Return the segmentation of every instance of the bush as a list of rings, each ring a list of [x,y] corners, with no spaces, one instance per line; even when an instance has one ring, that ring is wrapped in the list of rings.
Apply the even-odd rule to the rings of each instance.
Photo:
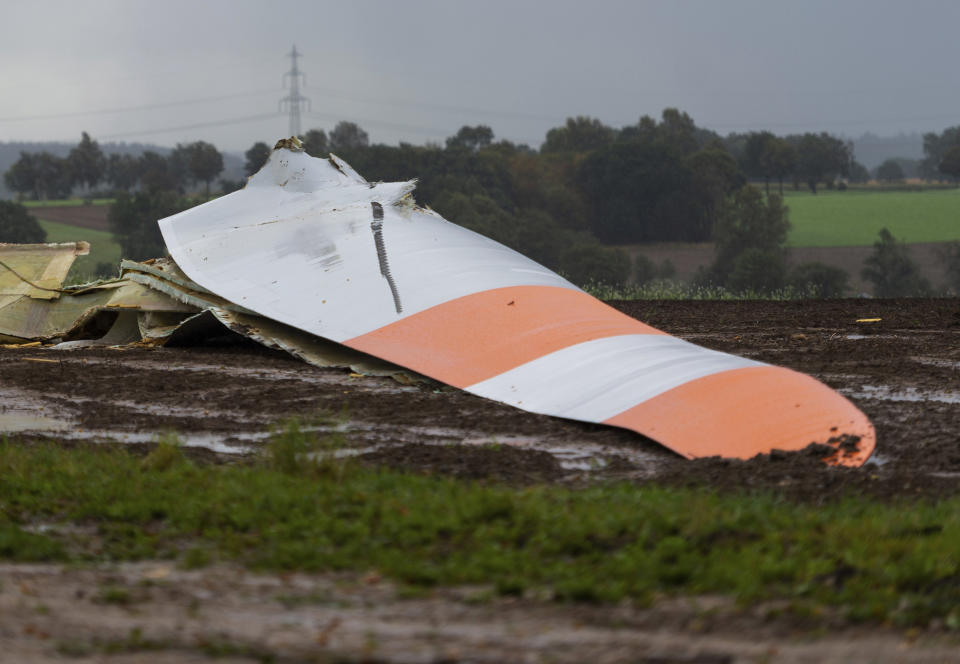
[[[791,284],[795,291],[808,293],[811,297],[826,298],[835,298],[843,296],[848,287],[849,275],[846,271],[836,267],[827,265],[821,262],[808,262],[798,266],[792,271],[790,279]]]
[[[939,257],[946,269],[947,277],[947,282],[946,286],[948,290],[955,294],[960,294],[960,241],[955,241],[947,244],[939,250]]]
[[[783,288],[786,282],[787,271],[783,253],[776,250],[769,250],[752,247],[742,251],[733,262],[732,269],[725,285],[735,291],[753,291],[763,294],[768,294]]]
[[[598,244],[584,243],[572,247],[561,256],[561,271],[569,280],[578,285],[582,286],[589,283],[614,284],[622,284],[627,281],[630,271],[630,259],[624,251],[617,249],[606,248]]]
[[[0,242],[11,243],[43,243],[46,239],[46,232],[24,206],[10,201],[0,201]]]
[[[920,275],[917,265],[910,257],[908,248],[901,242],[897,241],[886,227],[879,232],[880,239],[874,244],[874,251],[865,261],[865,266],[861,271],[861,276],[874,284],[874,294],[879,297],[905,297],[930,295],[931,287],[928,281]]]
[[[651,258],[641,254],[637,254],[634,259],[634,270],[633,279],[636,284],[645,284],[655,280],[661,280],[670,279],[674,277],[676,273],[675,265],[668,259],[663,260],[658,267]]]

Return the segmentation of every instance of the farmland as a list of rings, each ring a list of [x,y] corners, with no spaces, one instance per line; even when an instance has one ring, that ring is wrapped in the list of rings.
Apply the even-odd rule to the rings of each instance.
[[[785,201],[789,208],[792,227],[788,241],[789,247],[837,247],[870,245],[876,241],[878,232],[885,227],[897,238],[907,243],[927,243],[960,240],[960,189],[935,189],[919,191],[882,191],[860,190],[836,191],[822,190],[816,195],[803,191],[785,191]]]
[[[84,240],[90,243],[90,254],[86,256],[81,256],[77,258],[68,276],[68,283],[75,283],[93,279],[98,264],[105,263],[118,267],[121,257],[121,250],[109,231],[82,227],[62,222],[49,221],[41,216],[38,220],[41,226],[47,232],[47,242],[71,242]],[[38,211],[33,214],[43,214]]]
[[[925,191],[822,190],[816,195],[803,191],[784,190],[792,227],[787,240],[789,264],[797,265],[807,262],[820,262],[843,269],[850,275],[850,293],[870,293],[872,286],[860,277],[863,261],[871,254],[881,228],[887,227],[898,240],[907,243],[922,275],[938,289],[946,282],[945,269],[940,257],[943,242],[960,240],[960,189],[934,189]],[[691,281],[699,267],[710,265],[714,254],[713,243],[679,243],[632,244],[622,247],[631,255],[643,255],[658,264],[667,259],[674,265],[678,279]]]
[[[957,519],[958,321],[960,301],[943,300],[796,302],[614,302],[620,310],[698,344],[811,373],[849,397],[873,419],[879,433],[876,461],[859,470],[823,468],[814,457],[777,455],[746,462],[684,461],[631,432],[525,413],[435,384],[411,384],[309,366],[254,346],[64,351],[33,348],[0,352],[8,413],[47,431],[21,435],[0,448],[0,465],[11,479],[0,491],[0,552],[10,563],[0,567],[0,608],[45,606],[14,613],[17,634],[46,633],[13,641],[28,661],[56,651],[78,657],[151,652],[218,653],[238,661],[301,661],[318,648],[345,661],[412,661],[427,652],[428,660],[521,661],[537,652],[559,662],[620,661],[641,646],[651,661],[846,661],[836,653],[853,652],[872,661],[950,661],[957,621]]]

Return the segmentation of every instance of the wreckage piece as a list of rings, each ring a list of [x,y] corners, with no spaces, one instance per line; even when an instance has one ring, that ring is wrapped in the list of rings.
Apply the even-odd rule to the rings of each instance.
[[[61,287],[76,257],[89,254],[89,245],[86,241],[54,244],[14,244],[0,243],[0,343],[19,343],[23,338],[17,333],[32,326],[31,317],[35,317],[34,310],[43,306],[35,303],[59,299],[61,295]]]
[[[815,442],[835,447],[831,462],[854,466],[864,463],[875,447],[874,429],[866,417],[846,399],[808,375],[703,348],[671,336],[616,311],[549,270],[498,243],[449,222],[433,212],[415,206],[409,195],[415,183],[369,183],[333,154],[328,160],[308,157],[294,138],[279,143],[265,166],[250,179],[245,189],[159,221],[169,252],[189,278],[207,290],[260,315],[374,355],[475,394],[538,413],[623,427],[640,433],[689,458],[715,456],[747,458],[776,449],[800,450]]]
[[[195,308],[195,315],[177,320],[159,316],[141,318],[140,329],[144,338],[163,339],[165,343],[179,345],[216,335],[226,330],[248,338],[269,348],[286,352],[314,366],[348,368],[355,373],[374,376],[389,376],[402,383],[420,382],[425,378],[394,364],[256,314],[218,296],[192,281],[183,273],[172,259],[161,258],[138,262],[126,260],[121,262],[121,273],[123,278],[165,294],[177,301]]]
[[[76,256],[86,254],[90,248],[86,242],[54,245],[0,245],[0,339],[7,343],[21,343],[67,339],[96,340],[102,344],[122,344],[141,340],[137,316],[145,314],[164,314],[183,315],[196,313],[197,309],[182,304],[160,293],[123,279],[108,280],[71,288],[63,288],[63,282]]]
[[[76,256],[87,253],[89,246],[85,242],[54,245],[0,245],[0,344],[18,345],[40,342],[55,342],[58,349],[136,344],[154,346],[191,344],[226,335],[237,334],[320,367],[342,367],[363,375],[389,376],[404,384],[425,380],[422,376],[375,357],[257,315],[206,290],[186,277],[170,258],[154,259],[142,262],[121,261],[121,278],[96,282],[72,288],[63,288],[63,282]]]

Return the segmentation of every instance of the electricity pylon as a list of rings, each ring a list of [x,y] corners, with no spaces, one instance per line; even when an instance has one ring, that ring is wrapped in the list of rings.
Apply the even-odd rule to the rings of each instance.
[[[286,88],[289,80],[290,93],[279,101],[279,107],[282,112],[286,108],[289,112],[290,136],[300,136],[301,130],[300,112],[304,108],[309,111],[311,107],[310,99],[300,94],[300,84],[302,80],[304,86],[306,85],[305,74],[298,69],[297,58],[301,56],[294,45],[292,51],[286,56],[292,59],[292,68],[283,75],[283,84]]]

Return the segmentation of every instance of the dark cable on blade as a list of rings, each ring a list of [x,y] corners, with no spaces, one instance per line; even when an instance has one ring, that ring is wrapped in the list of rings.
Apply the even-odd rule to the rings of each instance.
[[[384,214],[383,209],[381,204],[377,202],[372,202],[373,220],[370,225],[374,235],[374,239],[378,257],[381,275],[387,280],[394,301],[396,312],[401,314],[402,310],[402,305],[398,291],[390,270],[382,229]]]

